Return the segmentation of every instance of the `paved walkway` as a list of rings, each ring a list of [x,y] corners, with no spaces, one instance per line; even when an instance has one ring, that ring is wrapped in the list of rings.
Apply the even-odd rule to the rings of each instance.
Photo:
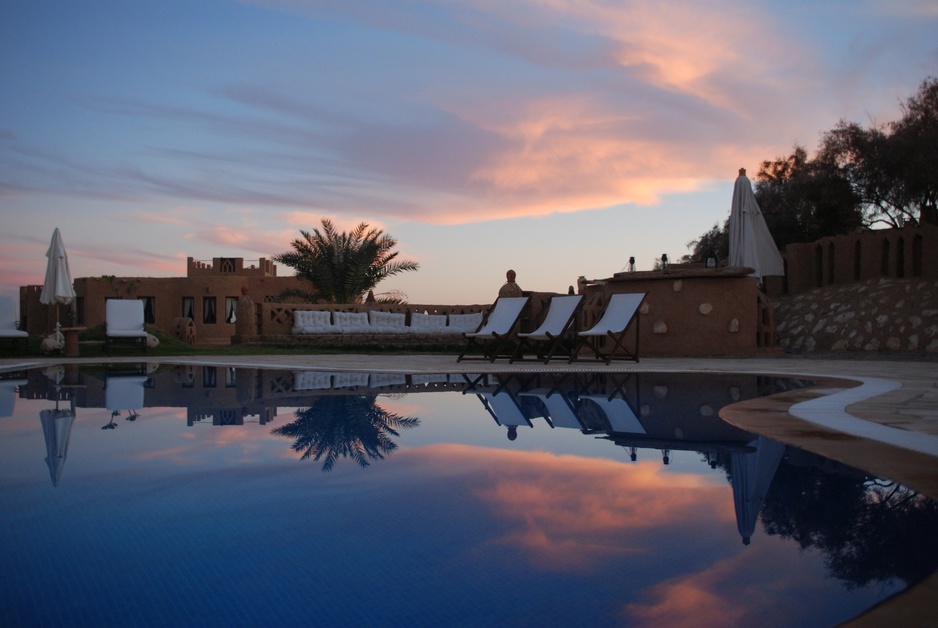
[[[325,355],[173,357],[145,358],[146,362],[203,365],[231,365],[337,371],[375,371],[388,373],[579,372],[601,371],[620,372],[708,372],[772,374],[808,377],[817,381],[817,387],[746,401],[723,409],[720,417],[741,427],[902,483],[938,501],[938,361],[810,359],[786,356],[739,359],[703,358],[645,358],[639,363],[602,364],[557,362],[546,366],[538,362],[515,363],[476,361],[457,362],[453,356],[416,354]],[[862,626],[896,621],[915,626],[919,620],[934,617],[938,606],[938,574],[855,621]],[[28,358],[21,360],[0,358],[0,371],[62,362],[101,363],[101,358]],[[140,362],[141,358],[110,358],[108,362]]]

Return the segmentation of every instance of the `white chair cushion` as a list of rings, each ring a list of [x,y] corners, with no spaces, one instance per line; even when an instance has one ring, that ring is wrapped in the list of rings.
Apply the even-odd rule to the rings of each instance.
[[[445,332],[447,319],[446,315],[438,314],[412,313],[411,316],[410,331],[417,333],[434,333]]]
[[[405,314],[396,312],[385,312],[377,310],[371,310],[369,313],[369,322],[373,332],[378,333],[397,333],[406,331],[405,320]]]
[[[294,326],[292,332],[296,334],[327,333],[331,331],[339,331],[333,328],[331,321],[331,312],[327,310],[296,310],[294,313]]]
[[[370,331],[367,312],[333,312],[334,325],[340,329],[342,333],[361,333]]]
[[[448,318],[447,330],[458,332],[473,332],[477,330],[481,324],[483,319],[483,313],[481,312],[466,314],[450,314]]]

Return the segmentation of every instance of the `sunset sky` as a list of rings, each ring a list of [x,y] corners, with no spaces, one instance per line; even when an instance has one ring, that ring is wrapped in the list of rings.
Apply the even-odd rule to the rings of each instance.
[[[508,268],[514,268],[523,289],[565,291],[580,275],[598,279],[622,270],[634,254],[639,269],[650,269],[662,252],[675,259],[688,252],[687,243],[728,216],[735,172],[743,165],[754,175],[761,161],[788,154],[796,142],[813,151],[820,135],[842,119],[877,125],[899,118],[901,105],[927,77],[938,74],[938,4],[932,0],[738,1],[411,0],[101,1],[7,0],[0,5],[0,291],[16,298],[18,285],[41,284],[51,232],[59,226],[68,249],[73,276],[182,276],[188,257],[270,258],[289,249],[290,241],[328,216],[344,229],[364,220],[397,237],[402,256],[419,262],[422,270],[385,281],[380,290],[402,290],[413,303],[485,303],[493,300]]]

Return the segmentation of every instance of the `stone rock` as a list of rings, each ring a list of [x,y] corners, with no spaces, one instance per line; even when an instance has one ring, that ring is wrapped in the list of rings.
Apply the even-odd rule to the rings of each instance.
[[[831,346],[831,350],[835,351],[839,351],[848,349],[848,341],[845,339],[841,339],[834,342]]]
[[[872,338],[863,348],[863,350],[868,351],[875,351],[879,350],[881,342],[876,338]]]
[[[663,321],[660,320],[655,322],[653,326],[653,330],[652,330],[654,334],[667,334],[668,330],[667,324]]]
[[[711,406],[705,404],[700,407],[699,412],[701,416],[707,417],[712,416],[714,412]]]
[[[656,398],[662,400],[666,398],[668,393],[668,387],[663,385],[657,385],[653,387],[653,391]]]
[[[739,333],[739,323],[738,319],[734,318],[729,322],[728,327],[728,333]]]
[[[646,302],[644,302],[639,309],[639,312],[644,315],[647,315],[649,312],[649,304]]]
[[[804,347],[805,351],[812,352],[816,349],[817,342],[814,338],[809,336],[805,339],[804,343]]]
[[[683,284],[682,280],[675,280],[672,285],[672,288],[674,292],[678,292],[682,289],[683,285]]]
[[[894,351],[898,350],[901,346],[901,342],[899,338],[895,337],[891,337],[887,339],[885,345],[886,349]]]
[[[704,315],[708,315],[712,312],[713,306],[709,303],[703,303],[698,307],[700,314]]]

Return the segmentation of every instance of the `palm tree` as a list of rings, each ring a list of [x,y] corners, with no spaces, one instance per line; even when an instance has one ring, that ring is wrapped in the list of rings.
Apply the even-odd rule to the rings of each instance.
[[[312,233],[301,230],[302,238],[294,240],[291,244],[293,250],[273,257],[275,261],[295,269],[297,277],[311,282],[314,292],[295,290],[282,293],[281,298],[294,297],[313,302],[355,304],[363,302],[368,292],[384,279],[402,272],[418,270],[420,264],[410,261],[395,261],[399,253],[393,250],[398,243],[393,237],[363,222],[350,232],[338,232],[330,219],[322,218],[322,230],[314,229]]]
[[[309,408],[297,409],[296,420],[271,431],[276,435],[295,439],[291,449],[302,454],[302,459],[323,460],[322,469],[325,473],[332,470],[339,456],[354,458],[361,467],[369,467],[369,460],[378,460],[397,449],[398,445],[392,438],[398,436],[397,429],[417,427],[420,418],[404,417],[388,412],[376,404],[374,398],[361,395],[327,395],[318,397]]]

